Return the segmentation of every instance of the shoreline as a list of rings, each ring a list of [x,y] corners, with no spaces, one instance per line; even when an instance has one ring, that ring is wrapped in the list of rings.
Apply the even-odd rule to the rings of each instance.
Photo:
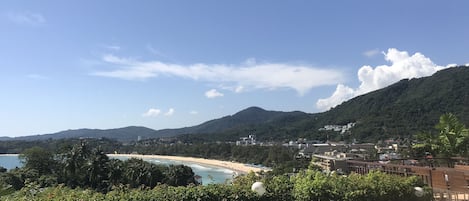
[[[198,158],[190,157],[175,156],[159,155],[151,155],[131,154],[106,154],[112,157],[116,157],[143,158],[159,159],[179,161],[199,164],[204,165],[219,167],[228,169],[238,173],[239,174],[246,174],[252,171],[256,173],[262,171],[270,171],[270,168],[265,168],[250,166],[251,165],[235,162],[226,161],[211,159]]]
[[[0,154],[0,156],[19,156],[19,154]]]

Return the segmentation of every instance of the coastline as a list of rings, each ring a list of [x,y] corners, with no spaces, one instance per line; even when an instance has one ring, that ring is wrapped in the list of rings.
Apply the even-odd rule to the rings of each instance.
[[[130,154],[107,154],[108,156],[115,157],[126,157],[133,158],[131,157],[138,158],[146,158],[157,159],[172,160],[199,164],[218,167],[225,168],[236,172],[239,174],[246,174],[252,171],[254,172],[267,171],[271,170],[267,168],[256,167],[241,163],[226,161],[210,159],[199,158],[189,157],[174,156],[160,155],[152,155]]]
[[[0,156],[19,156],[19,154],[0,154]]]

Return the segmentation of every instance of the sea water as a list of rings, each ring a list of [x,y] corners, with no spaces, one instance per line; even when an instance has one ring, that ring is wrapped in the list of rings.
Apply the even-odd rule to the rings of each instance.
[[[191,167],[195,175],[199,175],[202,179],[202,183],[205,185],[209,184],[224,183],[231,181],[236,174],[237,173],[233,171],[225,168],[216,167],[212,166],[204,165],[182,161],[162,159],[148,158],[141,158],[144,160],[155,164],[168,165],[181,165],[179,164],[185,165]],[[117,157],[110,157],[112,158],[116,158],[121,160],[125,160],[131,158],[124,156]]]
[[[157,159],[147,158],[143,158],[143,160],[157,164],[168,165],[178,165],[182,164],[191,167],[195,175],[199,175],[202,179],[202,183],[205,185],[209,184],[224,183],[231,181],[234,176],[235,176],[235,172],[229,169],[192,163],[173,160]],[[18,167],[23,167],[17,155],[0,155],[0,166],[4,167],[9,170]],[[127,157],[124,156],[120,157],[109,157],[114,158],[122,160],[126,160],[131,157]]]
[[[6,154],[4,155],[0,154],[0,166],[1,166],[9,170],[18,167],[22,167],[22,163],[20,161],[18,157],[18,155],[14,154]]]

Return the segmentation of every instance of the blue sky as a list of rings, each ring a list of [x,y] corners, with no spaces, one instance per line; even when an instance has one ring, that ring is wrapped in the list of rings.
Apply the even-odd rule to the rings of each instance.
[[[190,126],[237,112],[250,106],[258,106],[269,110],[288,111],[321,112],[355,96],[378,89],[404,78],[428,76],[440,69],[469,63],[469,26],[468,1],[247,1],[171,1],[0,1],[0,8],[0,115],[0,137],[50,133],[68,129],[87,128],[114,128],[135,125],[158,129]]]

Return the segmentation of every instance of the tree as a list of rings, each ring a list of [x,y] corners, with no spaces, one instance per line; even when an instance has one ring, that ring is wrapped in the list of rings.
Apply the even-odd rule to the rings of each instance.
[[[53,173],[55,170],[56,164],[54,159],[54,155],[50,152],[40,147],[34,147],[27,149],[20,154],[19,157],[25,168],[27,168],[37,170],[40,175],[49,174]]]
[[[124,182],[134,188],[138,187],[142,185],[152,188],[156,186],[158,183],[163,181],[164,179],[163,171],[167,170],[167,168],[161,165],[157,165],[140,159],[135,158],[131,158],[124,162],[124,167],[122,174],[125,177]]]
[[[93,151],[86,164],[86,168],[88,177],[87,181],[89,186],[101,192],[105,192],[108,190],[109,184],[109,159],[107,155],[102,152],[102,151],[98,148],[94,150]]]
[[[61,159],[60,161],[63,169],[61,178],[65,184],[73,188],[79,186],[83,186],[86,182],[87,178],[86,170],[85,166],[89,157],[90,157],[91,151],[88,147],[85,142],[82,141],[81,143],[73,146],[70,150],[65,153],[61,153]]]
[[[439,122],[435,127],[440,131],[438,138],[439,145],[438,150],[443,156],[448,157],[459,155],[461,156],[467,153],[467,144],[469,135],[468,131],[462,123],[460,123],[456,116],[450,113],[442,115]]]
[[[433,135],[430,133],[422,133],[417,135],[417,139],[421,142],[413,146],[414,149],[422,149],[444,157],[462,156],[467,155],[469,149],[468,145],[469,141],[469,132],[462,123],[458,120],[456,116],[450,113],[448,113],[441,116],[439,122],[435,127],[439,131],[438,135]]]
[[[116,159],[110,159],[109,163],[108,163],[110,168],[109,171],[108,176],[111,187],[113,185],[116,185],[124,183],[124,163],[122,160]]]
[[[166,179],[165,183],[172,186],[186,186],[190,184],[197,184],[197,183],[194,177],[194,174],[191,168],[187,166],[183,165],[170,165],[168,171],[166,175]]]

